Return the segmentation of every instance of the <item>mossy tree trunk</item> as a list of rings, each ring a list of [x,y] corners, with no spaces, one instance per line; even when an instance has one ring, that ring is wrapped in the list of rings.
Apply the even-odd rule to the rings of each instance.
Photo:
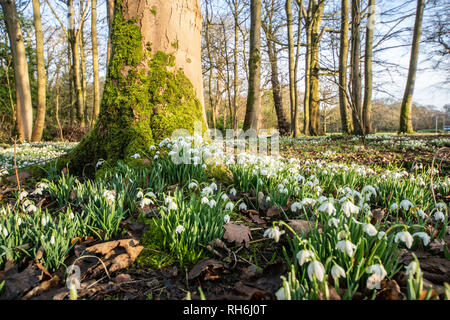
[[[365,55],[365,69],[364,74],[365,78],[364,85],[364,91],[363,114],[364,134],[372,134],[372,122],[371,118],[372,110],[372,102],[373,80],[373,32],[375,25],[375,12],[376,0],[369,0],[368,10],[368,14],[366,30]]]
[[[399,133],[413,133],[412,118],[412,101],[413,95],[419,54],[419,50],[422,27],[423,14],[425,6],[425,0],[417,0],[417,7],[413,38],[410,61],[408,76],[405,90],[401,108],[400,120],[400,124]]]
[[[202,124],[202,129],[206,131],[206,119],[203,107],[203,90],[201,66],[201,26],[202,22],[199,0],[180,1],[176,0],[157,0],[150,2],[143,0],[116,0],[111,37],[112,51],[107,73],[99,117],[95,126],[89,133],[66,158],[69,169],[76,173],[92,174],[99,158],[113,163],[120,159],[130,159],[132,154],[148,152],[148,147],[171,135],[177,129],[186,129],[193,133],[195,122],[199,120]]]

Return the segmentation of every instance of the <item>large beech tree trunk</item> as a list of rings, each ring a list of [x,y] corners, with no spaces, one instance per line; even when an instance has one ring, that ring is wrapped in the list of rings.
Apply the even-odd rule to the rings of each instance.
[[[364,128],[362,114],[362,109],[361,90],[362,86],[360,66],[360,33],[361,15],[360,0],[352,0],[352,21],[351,42],[352,46],[351,59],[351,82],[352,86],[351,90],[352,106],[352,115],[354,127],[354,135],[363,135]]]
[[[413,38],[408,76],[405,90],[401,108],[400,120],[400,124],[399,133],[413,133],[412,118],[412,101],[416,76],[418,59],[419,55],[419,50],[422,27],[423,14],[425,6],[425,0],[417,0],[417,7]]]
[[[350,125],[348,116],[348,112],[349,108],[347,94],[347,67],[349,47],[348,41],[349,21],[348,17],[349,11],[349,4],[348,0],[341,0],[341,19],[340,42],[339,71],[339,105],[342,128],[342,132],[345,134],[350,134]]]
[[[136,153],[148,152],[148,147],[171,135],[177,129],[186,129],[193,133],[196,121],[200,121],[203,131],[207,128],[203,104],[203,88],[201,66],[201,32],[202,20],[199,0],[180,1],[176,0],[155,0],[151,2],[143,0],[116,0],[111,39],[112,51],[107,73],[99,118],[94,128],[67,157],[67,164],[72,171],[93,174],[98,159],[103,159],[113,163],[120,159],[130,160],[130,156]]]
[[[364,134],[372,134],[372,125],[371,121],[372,105],[373,77],[373,32],[375,21],[375,10],[376,0],[369,0],[368,15],[368,19],[366,29],[365,57],[365,72],[364,74],[365,78],[363,110],[363,114]]]
[[[32,0],[33,5],[34,21],[36,41],[36,51],[37,73],[37,108],[35,121],[34,126],[32,133],[32,141],[39,141],[41,140],[45,122],[46,108],[46,74],[45,69],[44,46],[44,37],[42,29],[41,17],[40,10],[40,4],[39,0]]]
[[[2,7],[12,53],[14,68],[16,90],[17,122],[20,139],[23,140],[30,141],[32,134],[33,117],[32,112],[32,103],[27,60],[25,51],[25,47],[18,16],[15,1],[9,0],[0,0],[0,4]]]
[[[97,0],[92,0],[91,26],[91,31],[92,53],[93,65],[94,85],[93,100],[93,104],[92,121],[91,126],[93,126],[97,120],[99,112],[100,106],[100,97],[99,74],[99,68],[98,53],[97,30]]]

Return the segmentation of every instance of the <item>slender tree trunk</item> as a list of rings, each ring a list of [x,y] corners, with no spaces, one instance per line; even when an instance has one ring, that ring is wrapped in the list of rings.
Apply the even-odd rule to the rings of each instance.
[[[312,20],[311,37],[311,48],[310,81],[310,100],[309,104],[310,114],[310,133],[313,135],[322,135],[322,127],[320,123],[320,104],[319,81],[320,64],[319,63],[320,35],[320,30],[324,9],[325,0],[317,0],[319,1],[314,3],[314,15]]]
[[[232,126],[235,131],[237,128],[237,114],[238,106],[239,92],[238,83],[239,79],[238,66],[239,61],[238,56],[239,34],[238,8],[237,7],[238,4],[235,0],[234,5],[235,5],[234,18],[234,48],[233,52],[234,66],[233,92],[233,107]]]
[[[260,35],[261,29],[261,0],[251,0],[251,18],[250,41],[249,73],[248,95],[247,100],[247,105],[243,129],[246,130],[250,129],[258,130],[259,126],[259,120],[261,104],[261,87],[260,89],[261,81],[261,58],[260,53],[261,39]]]
[[[349,10],[349,5],[348,0],[341,0],[341,20],[340,45],[339,68],[339,104],[342,129],[343,134],[350,134],[350,129],[348,115],[349,105],[348,107],[347,90],[347,66],[349,45],[348,42],[349,20],[348,18]]]
[[[211,50],[210,29],[210,25],[211,23],[209,13],[209,4],[207,1],[206,6],[206,15],[205,34],[205,38],[207,53],[209,61],[210,67],[208,81],[208,93],[211,111],[211,123],[213,128],[215,129],[216,127],[216,107],[214,101],[212,92],[213,72],[213,63]]]
[[[97,120],[100,108],[100,97],[99,74],[98,48],[97,35],[97,0],[92,0],[91,25],[91,34],[92,48],[93,70],[94,81],[93,86],[93,107],[91,127],[94,125]]]
[[[399,133],[413,133],[412,118],[412,111],[413,95],[415,83],[419,53],[420,41],[422,30],[422,26],[423,14],[425,6],[425,0],[417,0],[417,7],[412,46],[411,51],[410,62],[407,81],[405,89],[401,109],[400,120],[400,124]]]
[[[354,135],[364,135],[363,129],[364,129],[362,114],[361,87],[362,88],[361,80],[360,63],[360,27],[361,21],[360,0],[352,0],[352,27],[351,40],[352,44],[351,63],[351,80],[352,88],[351,92],[352,102],[352,112],[354,127]]]
[[[299,8],[298,21],[298,31],[297,36],[296,51],[294,67],[294,127],[293,129],[294,137],[298,137],[299,133],[298,114],[298,92],[297,88],[298,70],[298,63],[300,55],[301,39],[301,26],[303,6],[303,0],[296,0]]]
[[[14,1],[10,0],[0,0],[0,4],[2,7],[7,30],[10,42],[10,45],[13,58],[15,76],[17,109],[17,120],[20,139],[30,141],[32,136],[33,119],[31,94],[27,61],[23,36],[21,30],[16,6]]]
[[[108,32],[108,36],[107,55],[107,66],[108,66],[110,59],[112,47],[111,49],[111,35],[112,27],[114,12],[114,0],[106,0],[107,12]]]
[[[373,32],[375,21],[376,0],[369,0],[369,6],[368,19],[366,29],[365,59],[365,80],[364,95],[363,112],[364,134],[372,134],[372,125],[371,121],[372,105],[373,78]]]
[[[305,18],[306,44],[305,67],[305,83],[304,106],[304,128],[303,133],[308,136],[310,135],[310,96],[311,58],[312,45],[311,40],[312,35],[311,32],[311,28],[313,9],[313,2],[314,1],[310,0],[308,6],[307,16]]]
[[[201,32],[202,20],[199,0],[154,0],[150,9],[146,0],[116,0],[113,27],[111,36],[112,52],[106,79],[99,117],[94,129],[87,135],[67,157],[65,162],[73,172],[84,172],[89,175],[94,174],[96,162],[100,159],[115,162],[120,159],[129,160],[136,152],[143,156],[148,148],[174,133],[183,134],[179,129],[186,129],[192,134],[198,122],[203,131],[207,129],[203,104],[203,84],[201,68]]]
[[[83,26],[81,30],[80,28],[80,38],[79,45],[81,62],[81,80],[83,99],[83,110],[85,122],[85,125],[89,125],[88,111],[87,102],[87,83],[86,62],[85,42]]]
[[[36,51],[37,73],[37,105],[36,116],[33,129],[32,136],[32,141],[36,142],[41,140],[45,122],[46,106],[46,73],[45,69],[44,46],[44,38],[42,28],[40,9],[40,5],[39,0],[33,0],[32,2],[33,6],[34,22],[36,41]]]
[[[286,0],[285,4],[285,8],[287,20],[288,40],[288,50],[289,72],[289,90],[290,112],[290,116],[291,122],[290,126],[293,134],[293,136],[297,136],[296,130],[295,105],[295,97],[296,93],[295,86],[295,74],[294,51],[293,26],[292,5],[290,0]]]

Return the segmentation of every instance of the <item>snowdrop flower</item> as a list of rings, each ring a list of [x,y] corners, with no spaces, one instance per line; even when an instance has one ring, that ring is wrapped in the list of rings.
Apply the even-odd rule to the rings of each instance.
[[[23,207],[25,208],[29,206],[30,204],[31,206],[31,202],[29,200],[25,200],[23,203]]]
[[[331,274],[334,279],[334,280],[338,280],[341,277],[346,278],[346,274],[344,269],[338,265],[334,265],[331,269]]]
[[[315,200],[314,200],[310,198],[303,198],[301,202],[302,206],[308,205],[312,205],[315,204]]]
[[[407,200],[402,200],[399,205],[404,211],[408,211],[414,207],[414,205],[411,201]]]
[[[22,219],[19,217],[17,221],[17,225],[20,226],[22,223]],[[1,225],[0,227],[1,229]]]
[[[165,198],[165,203],[166,205],[172,202],[174,202],[174,199],[172,197],[168,196]]]
[[[177,210],[177,204],[174,202],[170,202],[168,206],[168,210]]]
[[[321,262],[314,260],[308,265],[307,271],[310,281],[314,281],[314,277],[320,282],[322,282],[324,278],[325,273],[325,269]]]
[[[96,163],[96,168],[97,168],[102,165],[105,161],[103,160],[101,160]]]
[[[364,224],[363,227],[363,231],[369,235],[369,236],[373,236],[377,235],[378,232],[376,228],[372,224],[368,223],[369,224]]]
[[[407,231],[401,231],[403,232],[398,232],[395,236],[394,241],[397,242],[400,240],[400,241],[404,242],[408,249],[411,248],[413,242],[413,238],[409,232]]]
[[[386,237],[386,233],[384,231],[380,231],[378,234],[377,238],[380,240]]]
[[[246,204],[242,202],[239,206],[239,210],[247,210],[247,205]]]
[[[152,145],[150,145],[149,150],[149,151],[153,151],[152,150],[156,149],[156,146]]]
[[[352,257],[354,253],[354,250],[357,249],[357,246],[352,243],[351,241],[345,240],[340,240],[336,245],[336,249],[337,249],[345,253],[350,257]]]
[[[376,191],[374,187],[370,185],[366,185],[368,186],[363,187],[361,191],[361,194],[364,195],[366,200],[371,199],[369,198],[373,195],[376,196]]]
[[[266,202],[269,203],[270,203],[271,199],[268,195],[266,198]]]
[[[207,186],[208,187],[206,187],[202,189],[202,193],[203,195],[208,196],[213,193],[213,192],[212,188]]]
[[[333,218],[331,218],[328,222],[328,226],[332,227],[333,225],[336,229],[338,227],[339,223],[339,219]]]
[[[210,187],[212,191],[216,191],[217,189],[217,184],[216,183],[212,183],[211,182]]]
[[[215,200],[211,199],[208,204],[210,207],[210,208],[214,208],[216,206],[217,202]]]
[[[297,253],[296,257],[298,261],[300,266],[301,266],[306,262],[311,261],[315,256],[313,252],[309,250],[301,250]]]
[[[320,196],[317,200],[318,203],[321,204],[327,200],[328,198],[324,196]]]
[[[437,203],[435,207],[437,208],[435,209],[441,210],[445,210],[446,208],[446,204],[442,202],[438,202],[440,203]]]
[[[409,275],[415,275],[419,270],[420,272],[420,268],[417,262],[416,261],[412,261],[408,266],[405,266],[406,272]]]
[[[366,286],[369,290],[377,289],[381,289],[381,283],[382,279],[379,274],[374,273],[367,279]]]
[[[284,229],[283,231],[280,231],[278,227],[278,226],[275,226],[275,227],[267,229],[264,233],[264,237],[267,237],[275,240],[275,242],[278,242],[279,240],[281,235],[285,233]]]
[[[294,202],[291,206],[291,210],[292,212],[296,212],[298,210],[302,209],[302,207],[301,203],[297,202]]]
[[[19,200],[23,200],[24,198],[28,196],[28,192],[26,191],[22,191],[19,195]]]
[[[6,228],[5,226],[2,231],[2,232],[5,238],[6,236],[7,238],[8,234],[9,234],[7,229]],[[1,229],[1,225],[0,227]]]
[[[27,208],[27,212],[36,212],[37,210],[36,206],[35,205],[31,205]]]
[[[439,211],[436,211],[434,214],[434,218],[435,220],[443,222],[445,220],[445,216],[444,216],[443,212]]]
[[[114,202],[115,200],[115,196],[113,191],[107,190],[105,192],[104,190],[103,197],[109,202]]]
[[[153,203],[153,201],[152,200],[147,198],[143,198],[140,203],[141,208],[143,209],[144,207],[149,205]]]
[[[138,199],[139,199],[144,197],[144,195],[142,191],[139,191],[136,196],[137,198]]]
[[[397,203],[393,203],[390,207],[390,211],[397,211],[399,207]]]
[[[34,192],[31,193],[31,195],[42,195],[43,190],[40,188],[36,188]]]
[[[413,239],[414,237],[418,237],[422,239],[424,247],[428,245],[430,241],[430,237],[427,233],[423,232],[417,232],[413,234],[412,235]]]
[[[50,243],[52,245],[56,244],[55,243],[55,237],[53,236],[51,236]]]
[[[175,234],[176,233],[180,234],[185,231],[185,229],[182,225],[178,225],[175,230]]]
[[[232,211],[234,207],[234,204],[232,202],[228,202],[225,207],[226,210],[228,210]]]
[[[226,225],[230,220],[230,217],[227,213],[224,217],[224,221]]]
[[[201,202],[203,204],[209,204],[209,199],[206,197],[202,197]]]
[[[418,210],[417,213],[418,216],[423,219],[426,219],[427,216],[423,210]]]
[[[346,217],[350,217],[351,214],[355,214],[359,212],[360,208],[352,203],[352,202],[348,200],[342,204],[341,209],[343,211],[346,216]]]
[[[237,192],[235,188],[232,188],[230,191],[230,195],[235,196],[236,196]]]
[[[137,159],[141,157],[140,155],[136,153],[137,154],[132,155],[131,158]]]
[[[332,202],[326,202],[324,203],[317,209],[321,212],[327,213],[329,215],[334,215],[336,212],[336,210]]]
[[[69,214],[69,219],[73,220],[74,218],[74,213],[71,211]]]
[[[375,264],[370,266],[367,268],[367,273],[370,273],[379,275],[382,279],[387,276],[387,273],[383,266],[384,265],[379,264]]]
[[[228,195],[227,194],[223,194],[221,197],[222,200],[225,201],[229,199]]]

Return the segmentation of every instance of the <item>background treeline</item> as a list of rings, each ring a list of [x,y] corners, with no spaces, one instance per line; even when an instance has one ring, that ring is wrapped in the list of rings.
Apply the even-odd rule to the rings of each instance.
[[[420,52],[420,60],[414,62],[419,72],[430,68],[439,73],[450,74],[450,52],[449,29],[450,5],[448,1],[403,0],[399,1],[342,0],[202,0],[203,24],[202,56],[205,104],[209,125],[220,129],[245,127],[245,123],[255,128],[278,128],[284,135],[319,135],[328,132],[341,132],[367,134],[372,132],[399,131],[408,132],[410,128],[400,128],[402,116],[411,122],[413,130],[434,129],[438,115],[438,127],[442,128],[444,113],[433,106],[421,106],[411,102],[412,108],[406,108],[412,95],[403,84],[398,83],[399,77],[405,83],[412,68],[404,61],[412,61],[415,48]],[[114,5],[114,0],[36,0],[20,1],[0,0],[0,141],[10,141],[12,137],[19,136],[26,140],[79,139],[93,126],[99,111],[103,84],[110,49],[108,39]],[[26,74],[15,71],[14,57],[19,60],[18,54],[12,50],[7,23],[19,28],[25,51],[30,98],[19,99]],[[259,69],[260,77],[259,82],[249,81],[255,68]],[[4,19],[12,16],[10,10],[15,10],[18,19]],[[249,110],[255,110],[256,119],[249,119]],[[260,36],[259,48],[258,42],[251,38],[252,33]],[[24,134],[31,120],[33,130]],[[250,59],[251,52],[258,53],[257,59]],[[418,33],[421,37],[415,45],[413,40]],[[417,19],[421,18],[421,29],[417,28]],[[248,99],[249,91],[257,99]],[[448,90],[448,81],[441,86]]]

